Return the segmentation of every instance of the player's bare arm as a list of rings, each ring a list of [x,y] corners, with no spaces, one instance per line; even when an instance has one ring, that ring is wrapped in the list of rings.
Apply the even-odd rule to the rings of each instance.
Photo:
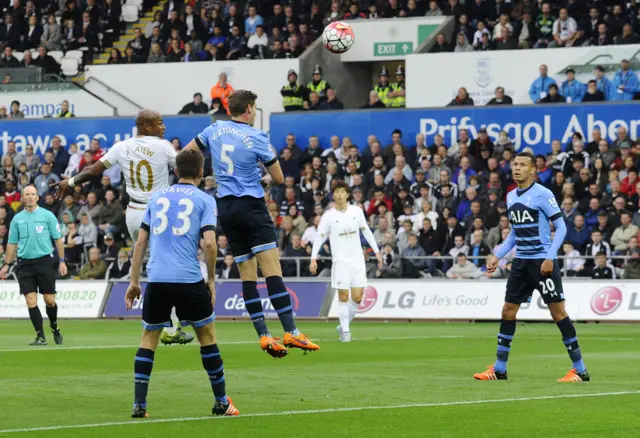
[[[9,269],[15,260],[15,257],[17,246],[16,244],[12,244],[8,243],[5,254],[5,262],[0,271],[0,279],[5,280],[7,276]]]
[[[50,185],[51,188],[56,187],[56,193],[55,195],[57,199],[62,199],[68,189],[84,183],[102,174],[108,167],[100,160],[95,163],[81,172],[77,175],[69,179],[64,179],[59,182]]]
[[[65,277],[66,276],[68,271],[67,268],[66,262],[64,260],[64,244],[62,238],[60,238],[55,240],[55,243],[58,254],[60,260],[59,267],[59,273],[61,277]]]
[[[216,295],[215,290],[215,267],[217,255],[216,233],[210,230],[203,233],[204,245],[203,250],[206,262],[208,274],[207,284],[211,295],[211,302],[215,309],[215,299]]]
[[[130,275],[131,273],[130,283],[125,296],[126,310],[132,309],[134,300],[140,297],[141,293],[140,282],[140,275],[143,259],[147,248],[149,233],[144,229],[140,229],[134,249],[133,258],[132,256]]]
[[[273,183],[280,185],[284,184],[284,176],[280,165],[277,159],[274,163],[269,166],[266,166],[267,171],[271,177]]]

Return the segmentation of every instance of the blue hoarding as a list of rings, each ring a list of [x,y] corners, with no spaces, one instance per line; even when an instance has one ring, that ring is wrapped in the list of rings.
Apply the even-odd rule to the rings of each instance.
[[[4,153],[8,141],[15,141],[18,152],[22,152],[27,144],[32,144],[37,152],[42,155],[49,146],[53,137],[58,135],[62,140],[64,146],[73,143],[78,144],[80,152],[89,148],[91,139],[98,138],[103,146],[107,148],[111,147],[114,143],[136,135],[134,117],[123,117],[119,118],[84,118],[56,119],[52,118],[36,120],[31,119],[17,120],[0,120],[0,150]],[[170,139],[176,137],[180,139],[183,146],[212,122],[208,115],[198,116],[193,116],[165,116],[164,120],[166,127],[165,138]]]
[[[272,114],[270,121],[272,145],[278,149],[284,148],[286,135],[292,132],[297,138],[297,144],[304,149],[307,145],[309,136],[318,135],[323,148],[329,147],[329,139],[333,135],[350,137],[353,143],[361,148],[367,145],[367,136],[374,134],[384,146],[391,143],[391,134],[394,129],[401,129],[403,133],[403,144],[415,146],[415,136],[419,133],[425,133],[427,144],[432,144],[435,134],[444,135],[446,145],[455,144],[460,129],[467,128],[474,139],[479,129],[486,128],[491,138],[495,140],[501,130],[505,130],[516,145],[522,147],[531,146],[536,153],[549,152],[551,140],[560,139],[564,145],[577,130],[589,139],[594,128],[600,128],[604,137],[613,140],[618,126],[625,126],[633,139],[638,138],[640,121],[640,102],[574,105],[542,105],[444,108],[440,109],[366,110],[286,113]]]

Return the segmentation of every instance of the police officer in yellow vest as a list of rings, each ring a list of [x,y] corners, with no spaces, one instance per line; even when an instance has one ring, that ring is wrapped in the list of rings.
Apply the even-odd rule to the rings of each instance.
[[[391,91],[388,95],[392,100],[391,107],[398,108],[405,107],[406,105],[405,73],[403,68],[400,64],[396,71],[396,76],[397,82],[391,84]]]
[[[380,100],[386,107],[390,107],[392,103],[393,99],[388,95],[392,90],[389,81],[389,75],[385,65],[383,66],[381,71],[379,75],[379,83],[375,86],[373,90],[377,92]]]
[[[299,111],[303,110],[303,103],[308,93],[305,87],[297,83],[298,77],[297,73],[293,70],[289,70],[288,75],[288,84],[281,89],[281,94],[283,97],[283,106],[285,111]]]
[[[61,104],[61,110],[60,114],[57,115],[57,118],[68,118],[75,117],[75,116],[70,110],[70,106],[68,101],[64,100]]]
[[[331,88],[330,84],[323,79],[323,74],[322,69],[317,63],[313,71],[312,81],[307,84],[308,91],[317,93],[321,102],[327,99],[326,90]]]

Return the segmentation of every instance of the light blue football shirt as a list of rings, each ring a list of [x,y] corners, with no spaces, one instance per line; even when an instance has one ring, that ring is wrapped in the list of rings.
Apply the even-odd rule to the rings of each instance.
[[[561,216],[561,211],[552,192],[538,183],[534,183],[527,189],[523,190],[515,189],[508,193],[507,200],[508,216],[515,232],[516,252],[516,257],[526,259],[545,259],[552,244],[550,221],[554,221]]]
[[[262,176],[258,163],[262,163],[268,167],[276,162],[277,158],[265,132],[242,122],[232,121],[218,121],[208,127],[194,139],[201,149],[209,149],[211,153],[214,173],[218,187],[218,197],[233,196],[250,196],[256,198],[264,198],[264,191],[260,183]]]
[[[149,232],[150,259],[147,265],[147,276],[150,282],[183,283],[196,283],[203,280],[197,254],[201,233],[210,230],[215,231],[217,220],[217,212],[215,199],[191,184],[176,184],[155,193],[150,200],[141,227]]]

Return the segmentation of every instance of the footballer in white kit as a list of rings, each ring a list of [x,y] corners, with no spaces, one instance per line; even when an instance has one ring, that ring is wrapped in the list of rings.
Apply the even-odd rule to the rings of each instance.
[[[165,129],[162,117],[158,112],[147,110],[141,110],[136,117],[137,136],[119,142],[112,146],[100,160],[74,177],[56,184],[58,188],[58,198],[62,197],[67,187],[73,187],[101,174],[107,169],[115,165],[119,165],[125,178],[127,193],[130,199],[125,216],[127,228],[132,239],[135,243],[147,208],[147,204],[155,191],[163,189],[169,186],[169,166],[175,168],[177,153],[171,143],[163,138]],[[193,335],[184,332],[180,329],[180,325],[174,309],[172,313],[173,327],[165,329],[161,341],[166,344],[175,343],[184,344],[193,341]]]
[[[317,258],[320,249],[328,237],[330,242],[332,257],[332,266],[331,281],[332,287],[338,291],[339,297],[338,311],[340,323],[337,329],[343,342],[350,342],[351,338],[350,324],[357,312],[358,307],[362,299],[364,289],[367,285],[366,266],[360,236],[360,231],[376,255],[379,266],[382,266],[382,258],[373,234],[368,225],[363,211],[359,207],[348,204],[349,192],[348,184],[339,180],[333,189],[335,206],[323,214],[318,227],[317,234],[313,244],[310,267],[312,274],[317,273]]]

